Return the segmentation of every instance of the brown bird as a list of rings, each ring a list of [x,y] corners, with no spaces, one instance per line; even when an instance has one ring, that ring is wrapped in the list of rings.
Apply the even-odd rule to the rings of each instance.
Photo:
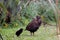
[[[36,18],[35,18],[27,25],[26,30],[30,31],[31,35],[33,34],[34,36],[34,32],[36,32],[39,28],[39,27],[41,24],[42,23],[41,18],[40,16],[36,16]]]

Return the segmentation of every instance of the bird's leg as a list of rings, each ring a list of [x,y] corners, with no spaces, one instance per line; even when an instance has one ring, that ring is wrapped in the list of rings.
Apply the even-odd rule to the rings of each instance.
[[[31,35],[32,37],[32,32]]]
[[[32,37],[32,32],[30,32],[31,34]]]
[[[34,33],[33,31],[33,35],[34,37]]]

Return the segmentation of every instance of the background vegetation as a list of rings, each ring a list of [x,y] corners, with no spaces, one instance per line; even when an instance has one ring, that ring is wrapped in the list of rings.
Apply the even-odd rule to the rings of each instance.
[[[40,1],[36,0],[35,1],[33,0],[32,1],[28,0],[24,1],[26,0],[1,0],[0,7],[2,7],[2,11],[3,10],[1,19],[2,21],[2,18],[5,19],[7,14],[6,12],[8,7],[10,7],[11,11],[11,26],[13,24],[26,25],[30,22],[28,21],[30,21],[37,15],[39,15],[43,18],[41,19],[49,23],[50,21],[55,22],[56,22],[53,9],[52,8],[48,2],[49,1],[39,0]],[[29,2],[29,3],[28,4],[28,2]],[[3,22],[3,24],[4,24],[4,23]]]
[[[53,27],[50,27],[50,26],[46,29],[47,30],[47,32],[44,32],[44,33],[41,31],[44,30],[44,27],[41,26],[41,28],[38,30],[38,33],[36,35],[37,35],[36,37],[32,37],[32,39],[31,39],[31,36],[28,35],[26,37],[24,36],[25,34],[30,34],[28,32],[23,32],[22,37],[21,38],[19,37],[19,38],[16,38],[16,36],[14,36],[15,34],[14,33],[17,31],[17,29],[20,29],[21,27],[25,29],[25,28],[29,22],[30,22],[32,19],[38,15],[42,17],[42,19],[45,22],[49,23],[49,24],[56,24],[56,19],[54,15],[54,12],[51,6],[48,2],[47,0],[0,0],[0,6],[2,8],[2,13],[1,14],[2,14],[2,16],[0,16],[0,30],[2,31],[0,32],[3,35],[3,37],[5,40],[15,40],[15,38],[16,38],[16,40],[20,40],[21,39],[21,40],[37,40],[38,39],[38,40],[48,40],[49,39],[49,40],[57,40],[57,39],[55,39],[56,38],[54,34],[56,33],[56,26]],[[11,13],[10,13],[11,14],[11,23],[9,24],[8,23],[5,23],[6,15],[7,15],[7,8],[10,7],[11,11],[10,11]],[[54,33],[50,30],[51,29],[53,28],[54,31]],[[1,24],[1,20],[4,19],[2,24]],[[60,5],[57,6],[60,8]],[[54,3],[55,3],[55,0],[54,0]],[[60,4],[60,1],[59,1],[59,4]],[[43,35],[45,33],[45,36]],[[49,36],[49,38],[47,38]],[[52,4],[55,5],[55,4]],[[10,32],[10,35],[9,35]],[[8,33],[6,34],[6,33]],[[51,34],[51,33],[53,33]],[[49,35],[47,36],[47,35]],[[37,36],[39,36],[37,37]],[[11,37],[13,37],[11,38]],[[35,38],[37,38],[35,39]],[[49,30],[48,30],[49,29]],[[42,33],[43,33],[43,34]],[[50,34],[49,34],[50,33]],[[12,36],[11,36],[12,35]],[[28,37],[29,36],[29,37]],[[41,37],[40,37],[41,36]],[[53,36],[54,36],[54,37]],[[45,38],[46,38],[46,39]],[[53,39],[54,38],[54,39]]]

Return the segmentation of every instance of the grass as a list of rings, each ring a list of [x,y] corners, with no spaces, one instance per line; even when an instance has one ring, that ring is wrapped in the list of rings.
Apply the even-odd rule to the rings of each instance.
[[[38,31],[35,32],[35,35],[33,36],[31,36],[29,31],[25,31],[25,30],[23,31],[23,33],[18,37],[15,35],[15,33],[18,29],[20,29],[20,27],[17,27],[17,28],[7,28],[6,30],[5,28],[0,28],[0,32],[1,33],[4,40],[57,40],[57,36],[56,36],[56,27],[52,26],[47,27],[45,31],[45,27],[42,26],[38,29]],[[25,29],[25,28],[24,29]]]

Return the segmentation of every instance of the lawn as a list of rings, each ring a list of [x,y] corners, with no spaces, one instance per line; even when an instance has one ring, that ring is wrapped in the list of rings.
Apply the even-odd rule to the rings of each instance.
[[[36,31],[34,36],[31,36],[29,31],[25,31],[25,30],[23,32],[18,38],[15,34],[15,33],[17,30],[21,28],[21,27],[13,28],[0,28],[0,33],[1,33],[4,40],[57,40],[56,31],[56,27],[54,26],[48,26],[45,31],[45,27],[41,26],[38,30],[39,31]],[[24,28],[26,27],[22,27],[23,29],[26,29]]]

